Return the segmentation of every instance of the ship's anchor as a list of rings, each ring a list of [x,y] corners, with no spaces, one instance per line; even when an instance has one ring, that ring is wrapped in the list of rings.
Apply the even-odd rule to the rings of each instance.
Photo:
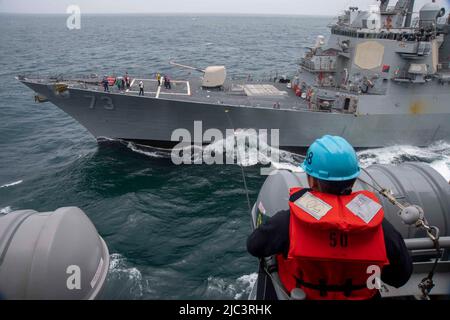
[[[37,94],[34,97],[36,103],[41,103],[48,102],[48,101],[47,97]]]

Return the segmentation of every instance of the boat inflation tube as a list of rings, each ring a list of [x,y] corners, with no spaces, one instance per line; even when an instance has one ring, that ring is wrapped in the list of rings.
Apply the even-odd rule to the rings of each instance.
[[[35,300],[50,299],[74,300],[95,299],[103,288],[109,267],[109,254],[107,246],[86,214],[78,208],[69,207],[59,209],[53,212],[38,213],[32,210],[15,211],[5,215],[0,214],[0,299],[31,299]]]

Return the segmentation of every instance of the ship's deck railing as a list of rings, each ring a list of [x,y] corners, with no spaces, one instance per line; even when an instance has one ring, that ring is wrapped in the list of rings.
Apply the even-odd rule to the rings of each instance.
[[[441,60],[438,65],[437,70],[439,72],[449,72],[450,70],[450,59],[445,59],[447,60]]]
[[[368,29],[346,26],[341,26],[336,24],[331,27],[331,33],[337,35],[345,36],[355,38],[378,39],[382,39],[403,41],[425,41],[417,36],[420,29],[418,26],[397,28],[390,28],[392,29],[383,28],[377,31],[373,31]],[[436,28],[427,34],[427,38],[426,42],[434,39],[440,34]]]
[[[101,82],[104,77],[97,74],[71,74],[67,76],[63,74],[58,74],[46,72],[41,73],[22,73],[19,78],[30,80],[37,83],[51,83],[62,82],[79,87],[85,87],[89,86],[89,88],[96,87],[103,90]],[[244,74],[230,74],[224,86],[224,90],[231,88],[230,83],[237,84],[249,84],[272,83],[276,83],[280,80],[285,79],[293,79],[286,73],[271,71],[273,72],[258,73],[252,74],[248,73]],[[183,82],[182,83],[190,82],[196,85],[201,85],[201,77],[180,77],[175,79],[171,79],[171,83]],[[156,79],[143,75],[131,74],[128,76],[132,79],[144,79],[151,82],[156,82]],[[110,89],[117,88],[113,85],[109,85]],[[112,77],[116,77],[117,75],[113,73]]]
[[[292,94],[272,96],[249,97],[243,93],[241,100],[236,100],[231,104],[236,105],[250,107],[259,107],[271,109],[271,108],[285,110],[308,110],[320,113],[345,113],[343,110],[332,108],[321,109],[314,101],[309,102],[299,97],[296,97]],[[75,79],[77,80],[61,77],[55,78],[52,82],[56,83],[61,82],[68,84],[72,88],[85,89],[99,92],[103,92],[103,87],[98,81],[88,82],[94,78],[89,77],[85,77],[86,82],[79,78]],[[174,95],[178,97],[183,96],[190,101],[205,102],[203,94],[198,95],[194,94],[190,95],[189,92],[180,92]],[[111,93],[137,96],[138,92],[134,90],[129,91],[123,90],[119,90],[116,85],[109,87]],[[21,76],[27,79],[21,79],[39,83],[49,83],[49,77],[37,78],[36,75]],[[274,83],[272,78],[267,81],[257,80],[249,83],[247,79],[243,79],[243,84],[248,84]],[[228,82],[220,91],[227,93],[232,93],[232,85]],[[145,91],[145,97],[157,97],[157,92],[148,91],[148,85]],[[164,94],[172,95],[176,92],[160,92],[159,98],[164,98]],[[219,100],[215,100],[211,103],[216,103],[223,104],[222,98],[218,96]],[[274,85],[281,90],[281,84],[276,83]],[[196,81],[194,87],[202,82]],[[154,81],[151,79],[142,79],[148,81]],[[236,81],[232,84],[240,85]],[[172,79],[172,83],[178,81]],[[190,81],[179,81],[184,83]],[[335,90],[344,91],[336,88]]]
[[[408,72],[401,72],[392,78],[393,81],[398,82],[406,82],[411,83],[409,82],[418,83],[423,83],[426,81],[422,78],[424,77],[420,78],[416,75],[411,74]]]

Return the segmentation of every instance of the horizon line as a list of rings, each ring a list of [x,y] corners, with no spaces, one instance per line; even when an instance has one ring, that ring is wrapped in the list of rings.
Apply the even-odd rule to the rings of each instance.
[[[138,12],[116,12],[118,13],[111,12],[107,13],[97,12],[82,12],[82,15],[143,15],[185,15],[212,16],[216,15],[225,16],[286,16],[295,16],[318,17],[335,17],[336,15],[317,14],[299,13],[243,13],[227,12],[223,13],[217,12]],[[44,12],[35,13],[27,12],[14,12],[0,11],[0,14],[9,15],[44,15],[61,16],[65,16],[70,15],[66,13]]]

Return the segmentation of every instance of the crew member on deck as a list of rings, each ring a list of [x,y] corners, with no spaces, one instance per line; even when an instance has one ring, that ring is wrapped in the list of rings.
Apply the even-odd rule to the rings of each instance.
[[[125,77],[126,86],[129,91],[131,84],[130,78],[128,73],[127,71],[125,75],[124,79]]]
[[[165,88],[170,90],[171,88],[171,81],[168,75],[165,75],[164,78],[164,84]]]
[[[144,86],[143,81],[140,81],[139,84],[139,91],[140,89],[139,94],[140,97],[141,95],[144,96]]]
[[[156,78],[158,82],[158,87],[161,86],[161,74],[159,73],[157,73]]]
[[[102,83],[104,88],[104,92],[109,92],[109,83],[107,77],[105,77],[107,76],[103,77]]]
[[[346,140],[340,137],[325,136],[311,145],[302,167],[307,174],[309,189],[295,188],[290,190],[289,206],[290,210],[280,212],[258,227],[248,238],[247,247],[249,253],[258,258],[277,256],[279,278],[288,293],[298,288],[306,294],[306,299],[315,300],[364,300],[380,297],[379,288],[368,286],[371,268],[378,268],[382,282],[397,288],[406,284],[412,273],[412,260],[401,235],[384,217],[383,209],[376,195],[368,191],[352,192],[353,185],[361,172],[355,150]],[[277,297],[272,285],[263,293],[259,291],[266,289],[265,281],[272,283],[261,263],[258,281],[258,299],[275,300]]]

